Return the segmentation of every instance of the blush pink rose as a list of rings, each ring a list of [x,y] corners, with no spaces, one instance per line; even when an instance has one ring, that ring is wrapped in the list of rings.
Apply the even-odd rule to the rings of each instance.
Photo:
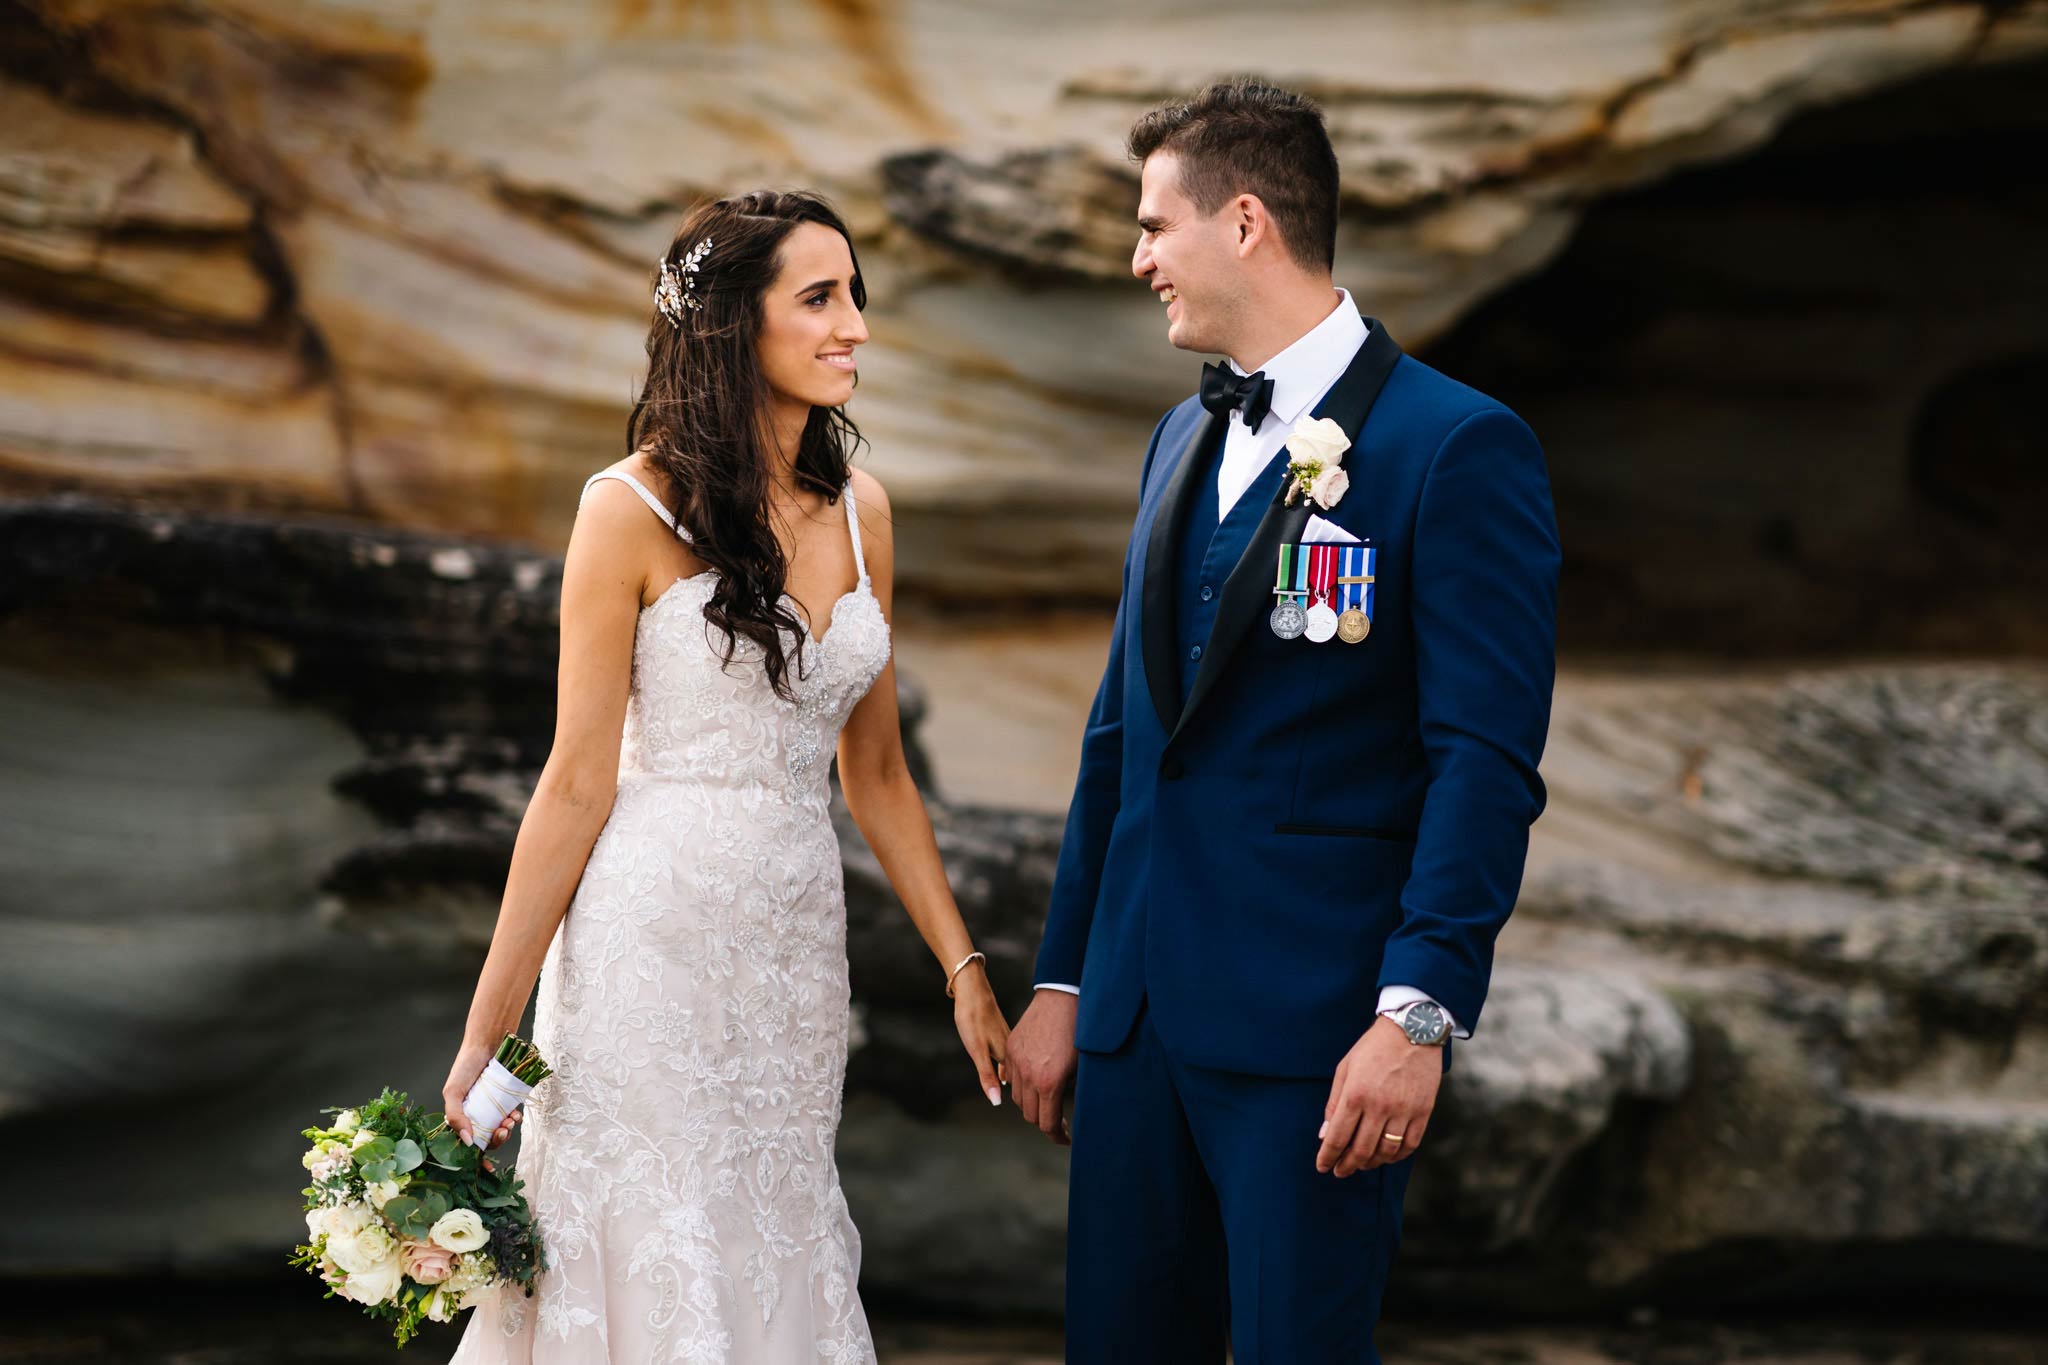
[[[448,1278],[453,1269],[456,1253],[425,1240],[408,1240],[401,1245],[400,1252],[405,1273],[417,1283],[430,1285],[440,1283]]]
[[[1326,509],[1334,506],[1348,490],[1348,474],[1340,467],[1327,465],[1310,486],[1309,495],[1314,502]]]

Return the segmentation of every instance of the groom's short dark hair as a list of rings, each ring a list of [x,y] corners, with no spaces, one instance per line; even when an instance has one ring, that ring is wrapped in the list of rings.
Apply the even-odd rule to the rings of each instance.
[[[1291,256],[1307,270],[1334,266],[1339,167],[1318,106],[1309,97],[1244,77],[1213,83],[1188,101],[1165,104],[1141,116],[1129,133],[1127,148],[1130,159],[1141,163],[1158,150],[1170,152],[1178,159],[1181,189],[1200,211],[1210,215],[1238,193],[1256,194],[1272,217]]]

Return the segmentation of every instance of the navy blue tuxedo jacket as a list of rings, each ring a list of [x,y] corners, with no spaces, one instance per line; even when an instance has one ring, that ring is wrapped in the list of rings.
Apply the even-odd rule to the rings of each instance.
[[[1151,437],[1105,673],[1090,711],[1034,980],[1079,983],[1078,1046],[1114,1052],[1146,1003],[1163,1042],[1186,1062],[1269,1076],[1327,1076],[1371,1024],[1381,984],[1412,984],[1439,1000],[1467,1028],[1480,1020],[1496,938],[1518,895],[1530,826],[1546,801],[1538,770],[1552,698],[1559,545],[1543,456],[1531,430],[1507,408],[1404,354],[1375,319],[1364,345],[1315,411],[1346,428],[1349,490],[1324,517],[1376,546],[1374,615],[1364,642],[1281,640],[1268,628],[1279,545],[1298,541],[1313,507],[1283,505],[1285,450],[1244,493],[1264,510],[1235,519],[1246,546],[1200,612],[1214,617],[1196,666],[1175,627],[1195,614],[1179,538],[1214,469],[1223,426],[1192,397],[1166,413]]]

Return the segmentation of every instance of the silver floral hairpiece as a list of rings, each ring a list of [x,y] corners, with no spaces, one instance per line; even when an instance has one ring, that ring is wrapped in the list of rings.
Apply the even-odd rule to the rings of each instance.
[[[695,278],[701,263],[713,244],[712,239],[706,238],[686,254],[679,271],[665,256],[659,261],[660,275],[655,291],[656,304],[674,327],[680,327],[684,310],[695,311],[703,307],[702,299],[694,293]]]

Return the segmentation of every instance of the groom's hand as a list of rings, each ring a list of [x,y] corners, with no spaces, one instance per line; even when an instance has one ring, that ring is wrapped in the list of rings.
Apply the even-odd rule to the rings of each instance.
[[[1318,1172],[1334,1172],[1338,1178],[1405,1158],[1416,1150],[1433,1108],[1442,1076],[1442,1059],[1439,1047],[1413,1044],[1394,1020],[1381,1015],[1339,1064],[1326,1107],[1316,1165]],[[1397,1143],[1388,1134],[1400,1135]]]
[[[1012,1093],[1024,1118],[1061,1146],[1072,1144],[1063,1110],[1066,1093],[1074,1078],[1078,1056],[1075,1044],[1078,997],[1068,992],[1040,989],[1011,1033],[1008,1054]]]

